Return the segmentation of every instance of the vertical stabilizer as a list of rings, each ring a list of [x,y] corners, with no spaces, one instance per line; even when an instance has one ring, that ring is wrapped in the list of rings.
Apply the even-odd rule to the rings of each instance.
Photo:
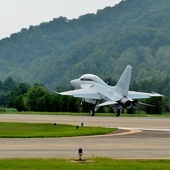
[[[124,71],[120,78],[115,87],[116,89],[121,95],[126,96],[128,95],[129,87],[130,83],[131,75],[132,66],[128,65],[127,66]]]

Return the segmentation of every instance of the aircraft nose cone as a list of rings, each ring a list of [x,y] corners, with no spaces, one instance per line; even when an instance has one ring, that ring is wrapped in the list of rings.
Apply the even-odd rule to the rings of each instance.
[[[71,80],[70,82],[73,87],[78,88],[79,88],[80,85],[79,84],[78,79],[74,79],[76,80]]]

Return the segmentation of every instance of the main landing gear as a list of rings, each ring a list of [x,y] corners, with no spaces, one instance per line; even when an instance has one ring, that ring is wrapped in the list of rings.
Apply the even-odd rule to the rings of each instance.
[[[119,117],[120,115],[120,109],[116,109],[118,110],[115,112],[116,117]]]
[[[121,116],[120,115],[120,109],[117,109],[115,106],[113,109],[116,116],[117,117]]]
[[[96,113],[99,108],[99,106],[97,106],[100,102],[101,101],[96,101],[94,105],[92,106],[90,110],[90,114],[91,116],[95,116],[95,111]],[[120,109],[119,109],[114,105],[110,105],[110,106],[113,110],[117,118],[118,117],[120,116]],[[81,102],[81,107],[83,105],[84,101],[83,99]]]
[[[116,117],[119,117],[120,115],[120,109],[116,109],[118,108],[114,109],[114,110]],[[93,109],[90,110],[90,115],[93,116],[95,115],[95,110]]]
[[[117,118],[118,117],[120,116],[120,109],[119,109],[115,106],[110,106],[113,110]]]

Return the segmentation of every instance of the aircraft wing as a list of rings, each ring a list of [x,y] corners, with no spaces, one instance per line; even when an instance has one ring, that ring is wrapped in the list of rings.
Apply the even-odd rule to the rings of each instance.
[[[129,91],[128,93],[128,97],[131,99],[141,99],[153,97],[162,97],[163,95],[156,93],[153,92],[151,93],[138,92],[134,91]]]
[[[59,93],[61,92],[52,91],[54,92],[61,95],[68,95],[76,97],[81,98],[93,99],[100,100],[101,98],[98,92],[93,89],[89,89],[88,88],[84,89],[79,89],[63,92]]]

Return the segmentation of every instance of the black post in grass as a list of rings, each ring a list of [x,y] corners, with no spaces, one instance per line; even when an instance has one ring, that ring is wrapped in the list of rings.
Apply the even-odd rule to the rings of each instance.
[[[79,161],[81,161],[82,160],[83,150],[84,149],[80,148],[78,149]]]

